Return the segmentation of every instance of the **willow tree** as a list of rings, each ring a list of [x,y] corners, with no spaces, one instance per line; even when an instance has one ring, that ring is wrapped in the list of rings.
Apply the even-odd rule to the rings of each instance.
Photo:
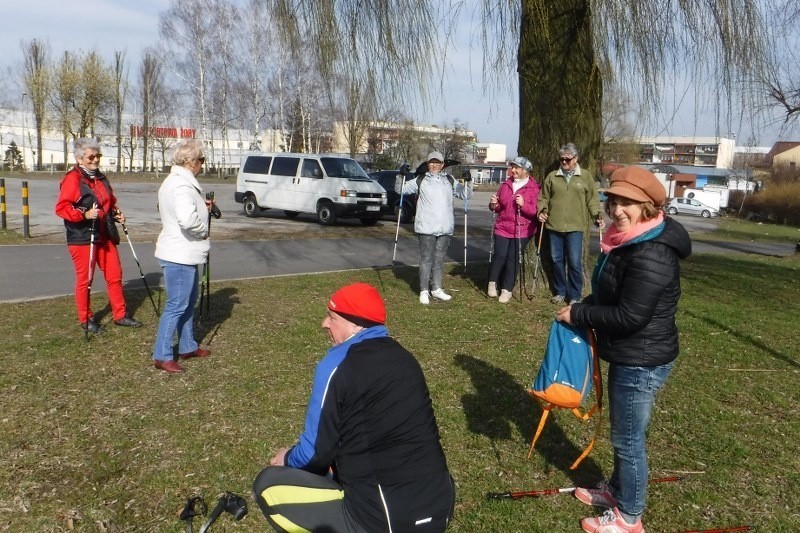
[[[745,90],[753,72],[761,68],[764,34],[763,8],[775,0],[633,0],[484,0],[480,2],[427,0],[384,2],[360,0],[270,0],[274,15],[281,23],[289,45],[302,45],[295,37],[302,35],[304,42],[312,42],[320,71],[326,76],[344,70],[360,77],[374,71],[385,95],[407,102],[417,88],[424,95],[439,84],[441,70],[447,63],[449,28],[464,28],[457,21],[477,4],[481,22],[475,27],[483,42],[484,84],[491,91],[518,82],[520,129],[518,152],[527,155],[541,171],[555,161],[557,147],[571,141],[581,146],[583,163],[592,166],[602,144],[601,110],[604,84],[615,84],[637,96],[645,109],[657,112],[661,90],[670,84],[682,81],[676,73],[709,83],[710,98],[725,101],[739,89]]]

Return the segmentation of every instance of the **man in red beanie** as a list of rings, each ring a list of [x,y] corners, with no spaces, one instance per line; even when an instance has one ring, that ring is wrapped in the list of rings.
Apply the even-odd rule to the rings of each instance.
[[[269,524],[277,531],[378,532],[425,532],[444,531],[452,517],[455,493],[453,481],[449,474],[425,378],[416,359],[387,334],[385,305],[376,288],[364,283],[355,283],[337,290],[330,299],[322,326],[328,332],[333,346],[317,365],[303,432],[294,446],[280,449],[253,483],[254,496]]]

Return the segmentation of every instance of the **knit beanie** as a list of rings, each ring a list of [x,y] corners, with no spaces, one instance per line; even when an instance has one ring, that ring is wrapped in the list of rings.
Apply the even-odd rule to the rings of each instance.
[[[342,287],[332,295],[328,303],[328,308],[352,322],[362,325],[384,324],[386,320],[386,310],[384,302],[377,289],[366,283],[359,282]]]

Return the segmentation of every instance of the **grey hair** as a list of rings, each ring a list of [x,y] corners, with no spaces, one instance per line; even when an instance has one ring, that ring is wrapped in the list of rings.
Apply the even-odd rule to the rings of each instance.
[[[87,149],[91,150],[100,151],[100,145],[98,141],[94,138],[90,138],[82,137],[75,140],[73,144],[73,152],[77,160],[78,159],[82,158],[84,154]]]
[[[564,145],[559,149],[559,155],[568,155],[574,157],[579,156],[579,151],[577,146],[573,143],[568,143]]]
[[[204,143],[198,139],[183,139],[177,145],[173,157],[173,164],[183,166],[190,162],[204,157]]]

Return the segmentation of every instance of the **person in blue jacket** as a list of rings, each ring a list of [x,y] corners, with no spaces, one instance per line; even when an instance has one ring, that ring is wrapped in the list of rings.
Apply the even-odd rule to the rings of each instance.
[[[376,288],[364,283],[355,283],[337,290],[330,299],[322,327],[327,330],[333,346],[317,365],[303,431],[294,445],[277,451],[266,468],[257,477],[253,485],[254,497],[268,522],[276,531],[377,532],[439,532],[446,528],[453,515],[455,491],[453,481],[449,473],[424,375],[415,357],[389,336],[385,323],[387,310]]]

